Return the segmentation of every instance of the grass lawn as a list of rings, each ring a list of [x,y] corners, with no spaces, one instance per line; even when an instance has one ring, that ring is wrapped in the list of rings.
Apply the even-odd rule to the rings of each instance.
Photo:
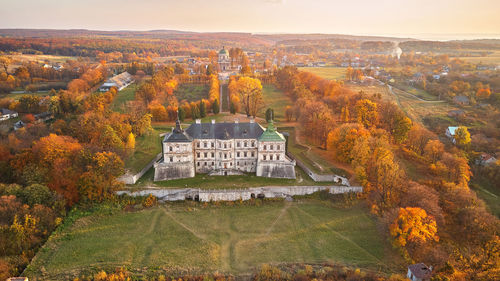
[[[135,99],[135,93],[139,86],[136,83],[132,83],[132,84],[122,90],[118,92],[114,100],[111,105],[111,109],[114,111],[118,112],[123,113],[125,112],[125,108],[126,102],[130,101]]]
[[[287,146],[288,151],[296,158],[303,163],[310,169],[314,172],[318,174],[335,174],[349,178],[351,176],[350,173],[343,169],[335,166],[332,162],[327,160],[324,158],[326,153],[318,154],[315,149],[311,148],[311,149],[301,144],[297,143],[295,133],[295,129],[290,127],[277,128],[281,132],[286,132],[289,134]]]
[[[180,102],[184,100],[186,100],[189,102],[198,101],[202,99],[208,99],[209,85],[186,84],[180,84],[174,92],[175,95]]]
[[[126,158],[125,163],[125,168],[135,173],[138,172],[146,166],[157,154],[161,152],[161,139],[158,135],[164,131],[160,131],[153,129],[152,133],[138,137],[136,139],[136,144],[134,152]]]
[[[277,89],[274,85],[268,84],[263,84],[263,100],[265,105],[263,109],[258,116],[265,119],[265,112],[267,108],[273,108],[275,116],[275,121],[285,121],[285,110],[286,106],[292,106],[293,104],[290,98],[281,91]]]
[[[369,216],[367,210],[359,205],[347,208],[340,203],[310,199],[301,199],[295,202],[275,201],[263,201],[261,205],[205,206],[200,203],[171,203],[135,212],[119,212],[112,215],[95,214],[76,220],[72,225],[54,233],[24,273],[31,279],[36,276],[38,280],[72,279],[68,275],[104,268],[112,269],[124,265],[130,272],[161,271],[178,272],[183,270],[193,273],[220,271],[238,274],[250,272],[263,263],[303,262],[314,263],[329,261],[389,272],[388,266],[397,263],[388,257],[390,246],[378,233],[374,219]]]
[[[5,98],[9,98],[14,100],[18,100],[23,96],[28,95],[32,95],[36,96],[43,97],[47,96],[49,93],[49,91],[39,91],[41,92],[36,91],[38,92],[26,93],[16,93],[18,92],[5,94],[0,94],[0,99]]]
[[[470,186],[482,200],[484,200],[488,208],[491,212],[493,214],[500,218],[500,191],[494,187],[494,183],[490,182],[485,178],[479,175],[475,175],[472,179]]]
[[[300,67],[299,70],[313,73],[323,78],[330,80],[343,80],[345,79],[346,69],[348,68],[342,67]]]

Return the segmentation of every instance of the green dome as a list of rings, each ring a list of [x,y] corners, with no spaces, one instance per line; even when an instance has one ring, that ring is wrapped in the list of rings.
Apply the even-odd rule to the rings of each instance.
[[[229,52],[223,47],[219,52],[219,55],[225,55],[229,56]]]

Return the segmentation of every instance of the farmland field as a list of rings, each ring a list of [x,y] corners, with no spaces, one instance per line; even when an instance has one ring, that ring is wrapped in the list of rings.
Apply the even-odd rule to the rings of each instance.
[[[238,274],[252,271],[256,267],[264,263],[300,262],[317,263],[328,261],[389,272],[388,264],[395,265],[394,260],[388,262],[390,247],[377,231],[375,221],[362,206],[344,207],[342,203],[334,203],[312,199],[301,199],[295,202],[265,201],[256,205],[213,206],[196,203],[171,203],[135,212],[117,211],[113,214],[94,214],[81,218],[54,234],[40,251],[24,274],[34,280],[68,279],[69,275],[100,268],[112,270],[118,266],[125,266],[132,272],[139,272],[159,270],[173,272],[186,271],[194,273],[219,271]]]
[[[184,100],[186,100],[189,102],[198,101],[202,99],[208,99],[209,85],[186,84],[180,84],[174,92],[175,95],[180,102]]]
[[[348,68],[340,67],[300,67],[299,70],[313,73],[323,78],[330,80],[341,80],[345,79],[346,69]]]

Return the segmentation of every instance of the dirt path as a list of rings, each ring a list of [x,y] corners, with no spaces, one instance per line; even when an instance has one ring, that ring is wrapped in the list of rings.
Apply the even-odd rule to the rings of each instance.
[[[192,234],[196,237],[202,240],[207,240],[207,238],[197,233],[192,229],[175,218],[165,207],[161,207],[161,208],[166,215],[168,216],[175,222]]]
[[[291,202],[285,202],[285,204],[283,208],[281,210],[279,214],[268,229],[267,230],[265,234],[266,236],[270,234],[273,229],[275,225],[286,212],[289,207],[291,206]]]

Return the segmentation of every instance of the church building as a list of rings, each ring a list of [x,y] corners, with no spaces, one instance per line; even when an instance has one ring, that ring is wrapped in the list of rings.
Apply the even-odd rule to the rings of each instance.
[[[286,140],[282,134],[277,131],[271,121],[266,129],[252,120],[246,123],[239,123],[236,119],[235,123],[216,123],[214,119],[209,123],[203,123],[198,119],[185,130],[182,129],[178,119],[175,128],[165,136],[162,142],[163,157],[154,165],[155,170],[154,181],[194,177],[196,173],[202,173],[210,175],[238,175],[246,173],[254,173],[258,176],[265,177],[295,179],[295,161],[286,156]]]
[[[231,69],[231,62],[228,50],[224,47],[219,51],[218,56],[218,62],[219,72],[223,72],[230,71]]]

